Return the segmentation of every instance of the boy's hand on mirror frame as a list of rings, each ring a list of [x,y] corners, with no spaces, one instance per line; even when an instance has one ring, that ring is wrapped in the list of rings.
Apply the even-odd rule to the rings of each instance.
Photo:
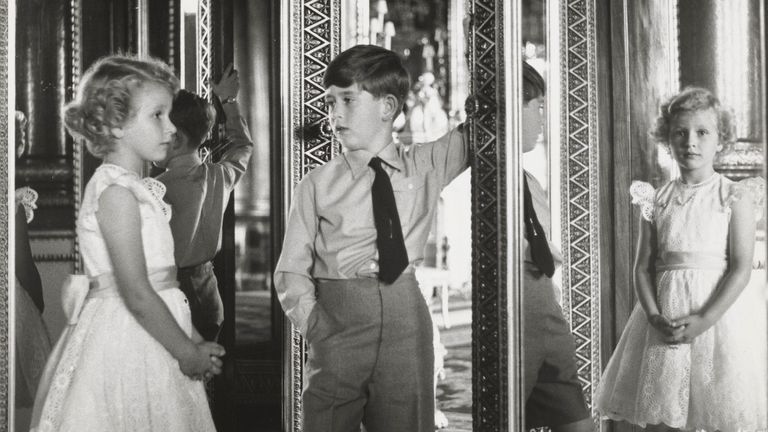
[[[234,67],[232,62],[225,69],[219,82],[212,85],[213,92],[217,95],[220,101],[224,101],[230,98],[236,98],[239,91],[239,80],[238,71]]]

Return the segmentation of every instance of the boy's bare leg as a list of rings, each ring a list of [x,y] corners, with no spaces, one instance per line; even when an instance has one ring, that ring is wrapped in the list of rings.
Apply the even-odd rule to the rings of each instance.
[[[585,418],[585,419],[575,422],[564,425],[550,427],[553,432],[590,432],[594,431],[594,423],[592,418]]]

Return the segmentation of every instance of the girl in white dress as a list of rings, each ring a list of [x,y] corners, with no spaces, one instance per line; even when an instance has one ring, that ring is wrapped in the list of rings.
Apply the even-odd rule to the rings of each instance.
[[[713,159],[722,144],[735,138],[732,116],[709,91],[699,88],[687,88],[663,104],[654,135],[668,146],[680,169],[680,177],[655,190],[648,183],[634,182],[630,190],[633,200],[642,210],[639,240],[635,261],[634,280],[638,301],[599,385],[596,406],[602,415],[653,429],[693,429],[711,431],[753,431],[766,429],[766,346],[765,279],[750,281],[755,240],[756,218],[764,200],[765,180],[753,178],[736,183],[713,171]]]
[[[164,159],[175,128],[168,117],[178,82],[166,64],[155,60],[110,55],[91,66],[82,79],[76,100],[67,105],[64,112],[66,128],[77,139],[84,140],[90,153],[104,160],[86,185],[76,225],[86,275],[71,276],[63,286],[63,300],[68,326],[54,348],[41,381],[33,410],[32,431],[146,431],[183,432],[215,430],[201,379],[220,372],[223,347],[203,341],[192,326],[187,300],[177,287],[172,238],[169,225],[170,209],[162,200],[164,186],[151,178],[142,179],[141,174],[147,163]]]

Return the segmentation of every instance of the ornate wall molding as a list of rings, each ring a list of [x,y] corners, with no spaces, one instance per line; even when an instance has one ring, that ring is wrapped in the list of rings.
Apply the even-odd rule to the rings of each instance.
[[[281,67],[284,72],[282,86],[283,100],[289,102],[284,106],[281,122],[283,126],[282,147],[288,151],[285,160],[283,183],[286,191],[284,198],[284,214],[286,218],[292,195],[293,187],[312,169],[327,162],[339,152],[339,146],[329,138],[304,139],[297,134],[302,126],[315,123],[326,117],[326,111],[323,96],[322,78],[328,63],[340,52],[341,38],[341,0],[292,0],[282,13],[283,28],[281,54]],[[284,431],[302,431],[301,393],[303,382],[303,368],[305,357],[305,344],[298,330],[286,321],[284,336],[284,354],[286,370],[284,374],[283,384],[285,397],[284,404]]]
[[[561,197],[563,204],[562,230],[563,262],[563,308],[576,341],[576,353],[579,377],[590,407],[601,371],[600,350],[600,300],[599,281],[600,273],[598,223],[599,219],[597,121],[595,0],[569,0],[561,5],[561,57],[560,61],[561,93],[561,156],[562,169]]]

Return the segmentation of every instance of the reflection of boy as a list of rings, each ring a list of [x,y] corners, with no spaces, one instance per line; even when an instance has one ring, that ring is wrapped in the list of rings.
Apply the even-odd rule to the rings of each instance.
[[[215,110],[206,100],[190,92],[182,90],[175,97],[170,117],[178,131],[163,165],[168,169],[157,177],[167,188],[165,199],[172,207],[171,226],[180,287],[189,300],[193,324],[204,339],[211,341],[216,340],[223,317],[223,307],[211,261],[220,247],[220,236],[224,212],[231,192],[246,170],[252,153],[253,145],[235,98],[239,89],[237,72],[229,66],[220,82],[214,85],[214,92],[221,100],[226,119],[226,134],[229,141],[226,149],[218,162],[202,162],[198,150],[215,122]]]
[[[343,52],[330,63],[324,77],[330,124],[346,152],[306,175],[296,188],[282,251],[275,273],[276,290],[287,315],[310,343],[303,397],[304,429],[312,432],[357,430],[361,422],[371,431],[434,431],[433,353],[431,316],[414,275],[414,266],[423,260],[425,245],[441,190],[468,166],[468,142],[460,131],[452,131],[434,142],[412,145],[407,152],[395,146],[392,136],[392,122],[400,111],[410,86],[408,74],[397,55],[381,47],[360,45]]]
[[[525,223],[523,297],[524,319],[524,386],[526,402],[526,426],[530,428],[548,426],[554,431],[586,431],[594,429],[578,379],[574,353],[575,344],[556,297],[552,276],[556,265],[561,264],[561,258],[555,246],[547,242],[546,235],[550,227],[550,217],[546,194],[540,185],[530,173],[524,172],[524,213]],[[542,133],[545,86],[544,81],[540,74],[527,63],[523,63],[524,79],[523,85],[522,140],[523,152],[534,150],[538,137]]]

